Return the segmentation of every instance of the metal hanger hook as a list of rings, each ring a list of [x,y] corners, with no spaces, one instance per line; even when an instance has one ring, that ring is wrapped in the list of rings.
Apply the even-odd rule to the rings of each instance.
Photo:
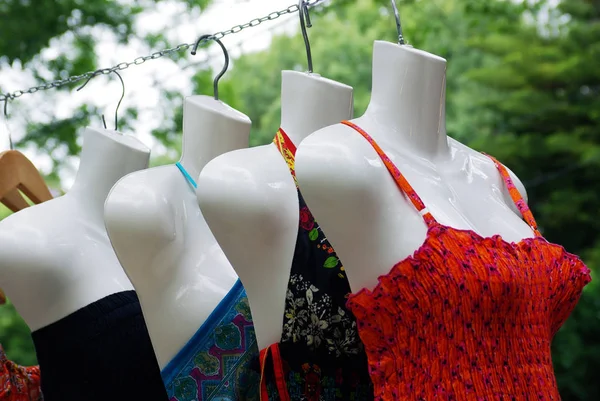
[[[7,130],[9,142],[9,146],[10,150],[14,150],[14,149],[11,132],[10,128],[8,124],[8,113],[7,109],[9,98],[8,94],[4,100],[4,104],[3,111],[5,119],[5,125]]]
[[[309,29],[312,25],[310,18],[308,6],[306,0],[300,0],[298,6],[298,12],[300,21],[300,25],[302,34],[304,41],[306,50],[308,65],[308,72],[313,74],[313,63],[311,49],[309,40],[307,32],[307,26]]]
[[[229,66],[229,55],[227,50],[221,41],[217,38],[210,34],[200,36],[194,46],[191,52],[192,55],[196,55],[199,46],[201,42],[205,41],[212,40],[218,43],[222,50],[224,55],[224,65],[221,71],[217,75],[214,79],[213,83],[214,97],[215,100],[219,100],[218,89],[218,85],[219,81],[227,71]]]
[[[405,45],[405,39],[404,39],[402,27],[399,12],[395,0],[391,0],[391,2],[396,22],[396,24],[398,35],[398,43],[401,45]]]
[[[89,83],[91,79],[98,75],[104,74],[108,74],[113,73],[117,75],[121,83],[122,87],[122,94],[116,107],[114,116],[115,126],[114,130],[117,131],[118,129],[118,111],[121,104],[124,98],[125,94],[125,85],[123,80],[120,74],[115,70],[110,70],[108,73],[100,72],[90,75],[83,85],[82,85],[75,91],[79,91],[85,87]],[[105,129],[107,128],[105,120],[102,114],[102,119]]]

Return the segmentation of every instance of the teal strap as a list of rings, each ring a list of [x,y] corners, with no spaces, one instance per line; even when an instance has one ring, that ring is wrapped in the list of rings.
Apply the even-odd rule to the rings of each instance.
[[[187,180],[194,188],[197,188],[197,185],[195,181],[187,171],[180,163],[181,162],[178,162],[175,164]]]

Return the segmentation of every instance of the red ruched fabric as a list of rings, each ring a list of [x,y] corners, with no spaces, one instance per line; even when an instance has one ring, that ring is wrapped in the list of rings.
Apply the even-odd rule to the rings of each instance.
[[[0,401],[43,401],[40,383],[40,371],[39,366],[24,367],[17,364],[12,361],[8,360],[1,345],[0,348]]]
[[[365,137],[373,146],[398,184],[422,215],[429,228],[424,244],[411,256],[395,265],[388,274],[381,276],[374,290],[365,289],[349,296],[347,305],[357,318],[359,335],[365,346],[376,400],[455,401],[539,401],[560,400],[551,358],[551,340],[575,307],[585,285],[591,281],[590,271],[578,257],[569,253],[561,246],[549,243],[540,234],[532,214],[512,182],[504,166],[492,158],[505,181],[512,198],[536,236],[514,243],[505,242],[500,236],[483,237],[470,230],[460,230],[439,224],[427,210],[421,200],[391,161],[367,134],[352,123],[344,122]]]
[[[590,280],[589,271],[577,257],[568,253],[560,246],[548,243],[541,237],[524,240],[518,243],[507,243],[499,237],[483,238],[470,231],[462,231],[435,224],[430,229],[425,243],[413,256],[397,264],[388,275],[382,276],[374,290],[362,290],[349,298],[348,305],[358,319],[359,333],[367,352],[376,400],[454,400],[458,401],[501,400],[560,400],[551,358],[551,339],[576,305],[583,288]]]

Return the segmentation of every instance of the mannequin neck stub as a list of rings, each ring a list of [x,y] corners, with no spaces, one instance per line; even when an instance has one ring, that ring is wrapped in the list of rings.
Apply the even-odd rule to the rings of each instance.
[[[125,136],[117,132],[98,129],[87,128],[85,132],[79,167],[74,183],[67,195],[71,198],[76,198],[79,204],[84,205],[92,220],[103,225],[104,204],[109,193],[118,180],[130,173],[147,168],[150,154],[150,150],[136,139],[130,136]]]
[[[373,121],[376,126],[386,126],[386,140],[400,142],[399,146],[423,157],[434,158],[449,152],[445,126],[446,59],[406,45],[398,45],[390,42],[376,41],[374,45],[373,58],[372,98],[363,118]]]
[[[321,77],[320,75],[295,71],[282,71],[281,103],[281,121],[280,126],[286,133],[292,142],[297,146],[308,136],[314,132],[327,126],[335,124],[352,117],[353,109],[353,91],[352,87]]]
[[[209,96],[199,95],[186,98],[184,102],[182,153],[179,162],[196,181],[205,165],[219,155],[235,150],[248,147],[251,122],[247,116],[224,103]]]

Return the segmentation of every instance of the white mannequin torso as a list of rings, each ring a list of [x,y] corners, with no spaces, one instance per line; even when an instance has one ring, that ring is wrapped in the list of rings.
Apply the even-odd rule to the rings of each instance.
[[[161,369],[167,365],[198,330],[206,319],[236,282],[237,276],[216,241],[199,210],[194,189],[174,164],[141,171],[123,178],[115,185],[106,202],[105,219],[108,232],[116,253],[138,294],[152,343]],[[184,101],[183,148],[180,163],[194,179],[205,164],[214,157],[226,152],[247,147],[251,123],[247,116],[208,96],[191,96]]]
[[[287,164],[274,143],[224,154],[212,161],[200,173],[197,194],[202,211],[216,238],[241,279],[247,294],[252,313],[259,348],[263,349],[281,340],[286,291],[298,233],[299,215],[299,204],[296,186]],[[352,88],[316,75],[293,71],[282,71],[282,107],[281,127],[297,146],[303,138],[315,130],[352,116]]]
[[[0,224],[0,284],[32,331],[45,327],[98,300],[114,293],[134,289],[118,261],[108,238],[103,220],[103,208],[106,197],[115,182],[124,175],[148,167],[150,150],[135,138],[111,131],[86,128],[80,164],[75,183],[66,195],[23,210],[4,219]]]
[[[446,136],[445,125],[445,59],[419,50],[386,42],[376,41],[374,47],[372,100],[364,115],[352,121],[370,135],[382,148],[413,187],[439,223],[460,229],[471,229],[483,236],[499,234],[507,241],[516,241],[533,236],[533,231],[521,218],[501,177],[491,159]],[[375,286],[378,276],[388,273],[391,267],[411,254],[423,244],[427,229],[422,217],[400,190],[369,142],[350,127],[338,124],[323,129],[309,136],[298,149],[296,161],[297,178],[305,199],[344,265],[353,292]],[[519,191],[525,196],[525,189],[518,179],[510,173]]]

